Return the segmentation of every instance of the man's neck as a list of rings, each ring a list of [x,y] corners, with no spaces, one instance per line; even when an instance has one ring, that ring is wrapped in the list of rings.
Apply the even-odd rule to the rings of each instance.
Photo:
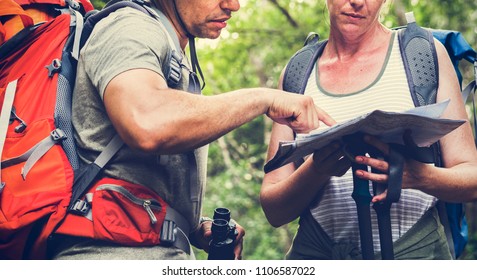
[[[181,22],[180,24],[180,19],[178,19],[175,9],[173,1],[167,1],[151,0],[152,4],[153,5],[163,13],[168,19],[171,23],[179,40],[180,45],[183,51],[185,49],[189,41],[186,30],[183,29]]]

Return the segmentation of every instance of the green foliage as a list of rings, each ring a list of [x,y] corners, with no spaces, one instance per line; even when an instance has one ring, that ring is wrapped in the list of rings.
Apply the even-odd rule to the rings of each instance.
[[[100,0],[90,0],[90,1],[93,5],[95,8],[96,9],[100,9],[104,7],[104,6],[107,2],[108,1]]]
[[[324,0],[241,0],[241,10],[233,15],[226,30],[223,30],[220,40],[213,40],[198,39],[199,57],[206,79],[205,95],[213,95],[245,87],[277,87],[279,76],[291,55],[300,48],[309,32],[315,32],[326,38],[329,28],[328,17]],[[265,162],[270,122],[266,117],[260,117],[246,124],[211,144],[208,170],[209,178],[203,214],[212,215],[214,207],[227,207],[231,209],[232,215],[246,230],[244,259],[282,259],[288,249],[297,226],[297,222],[275,229],[269,225],[260,207],[259,196],[261,181],[263,177],[262,167]],[[468,42],[477,48],[477,2],[466,0],[392,0],[382,15],[382,22],[389,27],[405,25],[404,12],[413,11],[419,24],[426,27],[458,30],[463,33]],[[472,238],[465,258],[476,259],[477,234],[471,233]],[[102,7],[104,1],[93,0],[95,7]],[[464,72],[464,80],[472,75],[470,68]],[[199,260],[207,257],[203,252],[196,252]],[[474,220],[469,216],[468,220],[471,224]]]
[[[463,259],[472,260],[476,260],[477,258],[477,233],[472,234],[474,235],[470,235],[469,241],[465,249],[465,255],[461,258]]]

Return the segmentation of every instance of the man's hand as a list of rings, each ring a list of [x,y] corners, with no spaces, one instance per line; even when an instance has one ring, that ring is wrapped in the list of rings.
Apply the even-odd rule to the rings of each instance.
[[[205,252],[209,252],[209,245],[212,237],[212,233],[211,229],[212,225],[212,219],[205,219],[200,225],[198,230],[191,234],[191,241],[193,245],[204,250]],[[242,259],[243,242],[243,238],[245,234],[245,229],[242,227],[232,219],[236,226],[236,229],[238,234],[235,240],[235,246],[234,251],[235,259],[238,260]]]
[[[313,100],[311,97],[290,93],[285,94],[276,94],[273,104],[268,108],[267,116],[271,118],[275,122],[289,126],[295,133],[307,133],[319,127],[320,121],[329,126],[335,125],[336,121],[329,116],[325,111],[315,105]]]

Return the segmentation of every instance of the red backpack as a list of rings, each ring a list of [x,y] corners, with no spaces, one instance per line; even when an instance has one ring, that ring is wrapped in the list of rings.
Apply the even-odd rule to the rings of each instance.
[[[93,8],[88,0],[82,0],[76,11],[71,9],[64,0],[41,0],[37,1],[17,0],[3,0],[0,5],[2,44],[0,50],[0,104],[1,108],[0,127],[1,178],[0,193],[0,258],[5,259],[42,258],[45,252],[47,238],[65,215],[69,204],[74,176],[74,169],[78,168],[78,161],[74,146],[70,119],[71,95],[73,87],[69,75],[74,74],[73,70],[72,47],[67,41],[77,32],[71,22],[82,22],[82,14]],[[36,22],[32,15],[37,16],[46,22]],[[63,9],[63,13],[54,10],[53,8]],[[31,6],[29,2],[42,3]]]
[[[95,238],[132,246],[157,245],[172,245],[188,250],[188,243],[175,237],[176,225],[188,233],[188,224],[181,214],[168,206],[159,196],[147,188],[121,180],[100,177],[102,169],[124,144],[117,134],[92,163],[80,165],[73,136],[73,129],[71,121],[72,97],[76,73],[76,66],[80,48],[85,42],[96,23],[115,10],[126,7],[132,7],[152,16],[159,17],[144,6],[142,1],[112,1],[111,5],[101,11],[96,11],[88,0],[1,0],[0,5],[0,167],[0,259],[47,259],[48,240],[56,233]],[[171,84],[181,71],[172,66],[179,65],[172,54],[170,63],[166,63],[164,73],[169,73]]]

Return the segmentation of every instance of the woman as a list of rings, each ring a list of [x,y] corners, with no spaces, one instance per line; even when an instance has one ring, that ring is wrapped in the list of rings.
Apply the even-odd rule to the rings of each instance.
[[[406,110],[414,107],[407,82],[396,33],[379,23],[379,14],[386,0],[327,0],[330,23],[329,40],[317,62],[308,82],[305,94],[311,96],[317,104],[339,123],[368,112],[378,109],[397,112]],[[353,187],[351,163],[338,143],[333,143],[309,156],[299,167],[292,163],[264,175],[261,193],[262,207],[270,223],[277,227],[292,221],[300,216],[300,226],[291,248],[287,255],[288,259],[361,259],[358,223],[355,203],[351,196]],[[470,125],[466,123],[440,140],[444,169],[409,159],[405,160],[401,198],[391,208],[392,235],[396,259],[451,259],[450,251],[435,206],[437,198],[449,201],[469,201],[477,198],[477,152],[474,145]],[[439,66],[439,85],[437,103],[450,98],[451,102],[442,117],[452,119],[468,119],[461,100],[460,86],[444,46],[436,41]],[[387,183],[388,162],[370,157],[356,156],[352,160],[378,170],[385,174],[356,171],[355,176],[372,182]],[[275,155],[280,140],[294,140],[293,132],[285,126],[275,123],[273,127],[268,154],[268,160]],[[389,146],[368,135],[365,140],[385,154],[389,154]],[[379,252],[379,238],[375,213],[371,209],[373,228],[374,251]],[[372,203],[380,202],[386,197],[384,193],[373,197]]]

